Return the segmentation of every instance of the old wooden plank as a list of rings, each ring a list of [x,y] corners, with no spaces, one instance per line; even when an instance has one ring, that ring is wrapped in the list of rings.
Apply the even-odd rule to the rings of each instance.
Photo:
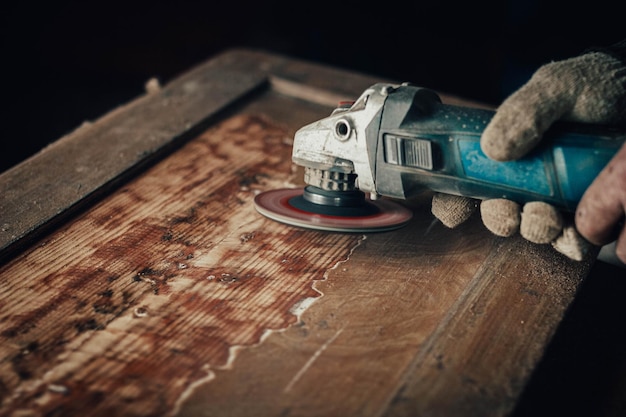
[[[44,414],[83,415],[86,408],[93,415],[164,415],[171,411],[179,397],[195,382],[209,378],[212,369],[227,365],[235,347],[257,344],[267,329],[282,329],[296,320],[290,309],[301,300],[317,296],[310,283],[323,277],[324,271],[346,257],[360,237],[349,235],[314,233],[283,227],[258,215],[251,204],[256,191],[262,188],[283,186],[291,174],[287,133],[256,117],[239,116],[206,133],[120,190],[0,269],[0,287],[2,295],[0,365],[5,396],[0,413],[8,415],[26,409]]]
[[[6,252],[9,247],[19,242],[30,234],[40,230],[49,222],[94,194],[101,192],[127,172],[150,160],[188,134],[197,134],[200,126],[219,111],[265,83],[265,75],[250,68],[225,67],[224,61],[233,57],[223,56],[216,60],[186,75],[166,86],[161,90],[141,97],[113,111],[92,123],[85,124],[69,135],[57,141],[27,161],[0,175],[0,253]]]
[[[354,73],[351,79],[338,84],[341,72],[334,69],[251,50],[231,50],[215,57],[184,74],[162,88],[119,107],[92,123],[88,121],[70,134],[52,144],[31,158],[0,175],[0,261],[8,259],[14,252],[54,226],[61,223],[90,201],[97,198],[174,147],[196,135],[209,125],[214,117],[246,96],[268,87],[271,79],[276,78],[278,85],[306,84],[309,91],[316,90],[322,100],[342,92],[353,96],[375,81],[369,77]]]
[[[510,412],[584,274],[584,268],[573,262],[563,262],[520,238],[495,239],[486,232],[477,218],[454,232],[432,223],[426,195],[415,203],[416,217],[407,227],[395,232],[369,235],[355,250],[348,261],[329,271],[326,280],[314,283],[322,295],[295,325],[279,333],[273,333],[260,345],[241,352],[234,367],[216,371],[215,383],[199,386],[182,405],[179,416],[201,416],[218,415],[225,411],[231,416],[261,415],[422,416],[503,416]]]
[[[452,232],[432,223],[428,210],[428,195],[415,206],[416,216],[403,231],[370,235],[354,250],[349,260],[328,272],[326,281],[315,283],[315,288],[323,294],[312,307],[301,315],[298,323],[285,331],[270,335],[262,345],[240,354],[236,367],[217,373],[218,384],[199,387],[181,409],[180,416],[212,416],[226,409],[232,416],[244,416],[256,412],[260,415],[288,415],[311,416],[317,415],[368,416],[380,415],[403,386],[407,369],[464,291],[473,274],[482,264],[490,252],[491,245],[480,245],[471,235],[486,236],[474,221],[460,229],[461,239],[449,239]],[[260,385],[245,377],[246,373],[260,367],[265,370],[259,374],[266,376]]]
[[[465,415],[485,415],[504,416],[511,412],[532,371],[574,296],[590,265],[590,259],[584,265],[571,261],[564,261],[557,255],[517,237],[494,247],[474,275],[445,318],[408,368],[403,387],[393,399],[384,415],[393,416],[427,415],[432,416]]]
[[[251,198],[260,190],[299,183],[300,179],[290,162],[291,137],[298,126],[326,115],[336,99],[353,98],[377,79],[251,51],[233,51],[208,64],[192,72],[185,82],[206,87],[234,67],[263,74],[261,90],[223,111],[214,107],[208,130],[127,183],[102,200],[0,267],[0,362],[3,391],[2,413],[82,415],[87,408],[95,415],[476,415],[503,415],[510,410],[590,265],[574,262],[517,238],[498,239],[488,233],[477,218],[452,231],[432,221],[427,193],[410,204],[417,216],[404,230],[367,236],[301,231],[262,218],[252,209]],[[126,160],[120,178],[144,159]],[[212,94],[203,87],[196,94]],[[67,211],[67,201],[56,205]]]

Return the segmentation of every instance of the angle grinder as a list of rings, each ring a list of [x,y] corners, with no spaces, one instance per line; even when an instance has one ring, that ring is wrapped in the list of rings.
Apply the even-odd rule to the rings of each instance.
[[[439,192],[479,199],[505,198],[522,204],[531,201],[544,201],[564,211],[573,212],[587,187],[626,141],[626,133],[610,127],[560,122],[550,128],[537,148],[522,159],[505,162],[494,161],[487,157],[480,148],[480,135],[494,114],[491,110],[444,104],[434,91],[405,83],[399,84],[378,83],[365,90],[355,102],[340,105],[330,116],[302,127],[295,134],[292,156],[293,163],[304,167],[304,188],[270,190],[257,195],[254,201],[257,211],[266,217],[289,225],[311,229],[344,232],[373,232],[393,230],[404,226],[412,217],[412,211],[397,201],[412,198],[426,189]]]

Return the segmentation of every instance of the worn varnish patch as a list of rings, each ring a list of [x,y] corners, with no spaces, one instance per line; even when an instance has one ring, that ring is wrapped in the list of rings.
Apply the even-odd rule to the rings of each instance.
[[[66,226],[45,239],[0,270],[0,392],[3,415],[83,415],[87,409],[90,415],[125,415],[160,416],[172,411],[179,397],[193,384],[211,378],[211,369],[229,365],[234,347],[256,345],[267,330],[285,329],[296,321],[293,308],[302,300],[320,295],[311,285],[324,277],[324,272],[346,258],[359,240],[360,236],[306,231],[283,226],[256,214],[252,199],[258,191],[289,185],[291,176],[290,133],[264,118],[237,115],[205,133]]]

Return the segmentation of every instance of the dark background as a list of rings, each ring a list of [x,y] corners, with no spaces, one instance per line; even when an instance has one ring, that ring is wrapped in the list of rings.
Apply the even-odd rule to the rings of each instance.
[[[588,46],[612,43],[624,36],[623,14],[608,0],[596,0],[586,3],[565,1],[555,2],[534,0],[470,1],[451,0],[403,2],[395,0],[376,2],[350,1],[229,1],[217,2],[79,1],[55,2],[18,2],[6,4],[0,10],[2,96],[3,100],[0,172],[77,127],[85,120],[94,120],[104,113],[142,93],[144,84],[150,77],[156,77],[163,83],[223,50],[236,46],[255,47],[401,81],[407,81],[495,105],[527,79],[537,66],[545,62],[578,54]]]
[[[156,2],[107,1],[25,2],[4,4],[0,10],[2,99],[0,150],[0,173],[87,121],[92,120],[143,93],[145,81],[155,76],[163,83],[230,47],[253,47],[401,81],[406,81],[495,105],[526,81],[539,64],[575,55],[594,45],[607,45],[626,37],[623,12],[608,0],[587,2],[523,0],[495,1],[365,1],[303,2],[292,1]],[[584,287],[554,339],[515,416],[591,416],[626,415],[626,280],[624,271],[600,264]]]

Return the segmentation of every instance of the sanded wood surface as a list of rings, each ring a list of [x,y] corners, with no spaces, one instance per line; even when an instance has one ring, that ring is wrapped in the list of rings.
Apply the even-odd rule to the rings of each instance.
[[[153,96],[131,104],[133,121],[150,126],[156,116],[170,121],[184,116],[188,106],[183,98],[177,110],[150,107],[177,88],[192,82],[194,94],[210,102],[211,86],[221,82],[235,83],[240,72],[248,83],[227,101],[223,95],[204,112],[196,110],[197,125],[180,125],[153,151],[108,170],[90,183],[91,205],[80,211],[70,209],[84,201],[81,196],[53,204],[55,213],[72,213],[61,218],[48,212],[28,221],[23,233],[7,239],[5,262],[0,268],[0,415],[189,416],[503,416],[510,412],[591,264],[576,262],[517,237],[502,239],[489,234],[476,217],[452,231],[432,219],[429,192],[405,204],[416,212],[411,223],[397,231],[364,235],[308,231],[279,224],[257,214],[252,203],[255,194],[264,190],[301,184],[301,176],[290,160],[293,133],[299,126],[327,115],[336,100],[353,98],[376,79],[257,52],[235,50],[199,67]],[[103,135],[125,118],[123,108],[115,117],[94,123]],[[58,145],[76,147],[91,136],[80,133]],[[21,195],[43,202],[46,194],[35,190]],[[39,169],[52,161],[45,158],[29,162]],[[17,179],[0,176],[5,188]],[[2,222],[17,224],[4,210]],[[11,172],[12,177],[28,171],[27,166]],[[32,233],[42,226],[45,230],[36,240]],[[53,221],[57,229],[43,227]]]

